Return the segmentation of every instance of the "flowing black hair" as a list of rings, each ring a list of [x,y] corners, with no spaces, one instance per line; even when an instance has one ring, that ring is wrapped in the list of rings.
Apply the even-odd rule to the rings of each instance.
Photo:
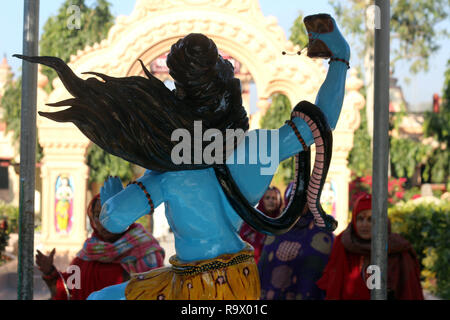
[[[48,105],[53,107],[70,106],[70,108],[57,112],[39,112],[40,115],[58,122],[72,122],[92,141],[107,152],[145,168],[161,172],[207,168],[212,165],[203,163],[197,164],[176,164],[172,162],[171,153],[178,141],[171,141],[171,136],[175,129],[186,129],[194,137],[194,121],[202,121],[202,131],[212,128],[220,130],[225,138],[226,129],[241,129],[245,132],[249,127],[247,114],[242,104],[240,81],[234,77],[234,70],[231,64],[220,56],[216,46],[212,40],[201,34],[190,34],[172,46],[166,62],[177,88],[172,92],[140,62],[147,78],[136,76],[117,78],[94,72],[85,72],[103,79],[101,81],[93,77],[84,80],[75,75],[71,69],[58,57],[30,57],[19,55],[14,56],[30,62],[43,64],[54,69],[68,91],[72,94],[73,98]],[[209,142],[202,142],[204,147]],[[224,139],[224,153],[226,148]]]

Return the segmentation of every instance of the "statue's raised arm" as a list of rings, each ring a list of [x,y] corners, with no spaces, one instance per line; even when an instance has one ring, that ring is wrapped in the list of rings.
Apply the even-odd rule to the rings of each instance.
[[[292,113],[292,119],[278,130],[271,130],[269,134],[272,139],[260,139],[267,135],[261,130],[256,130],[247,134],[246,138],[237,151],[245,154],[250,158],[252,139],[257,142],[259,149],[269,150],[271,171],[267,169],[267,164],[262,162],[260,157],[258,163],[247,163],[243,165],[232,158],[228,163],[229,174],[234,178],[228,180],[226,174],[219,174],[222,184],[226,186],[226,192],[230,201],[234,204],[235,209],[251,226],[260,231],[268,233],[283,233],[293,225],[299,217],[298,207],[302,208],[307,204],[315,216],[316,225],[332,230],[337,227],[337,223],[332,217],[325,214],[320,205],[320,194],[325,181],[329,164],[331,160],[332,144],[332,136],[331,132],[336,126],[342,107],[345,90],[346,73],[349,67],[350,49],[348,44],[340,32],[334,19],[326,14],[305,17],[305,21],[309,34],[308,56],[330,58],[330,66],[325,80],[320,89],[315,102],[316,106],[304,101],[297,104]],[[277,219],[266,217],[256,211],[252,207],[262,196],[270,183],[278,163],[296,154],[295,184],[291,196],[291,200],[283,215]],[[316,142],[316,160],[310,180],[309,172],[309,146]],[[294,207],[289,211],[289,205]],[[260,151],[257,156],[262,156]]]

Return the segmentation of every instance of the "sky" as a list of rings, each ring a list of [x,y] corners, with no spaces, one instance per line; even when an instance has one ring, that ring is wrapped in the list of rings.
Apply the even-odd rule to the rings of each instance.
[[[410,75],[408,71],[409,67],[408,62],[401,62],[396,65],[394,77],[399,78],[399,83],[402,87],[406,101],[412,106],[427,102],[431,105],[432,97],[434,93],[442,94],[445,73],[447,62],[450,57],[450,40],[440,40],[441,50],[431,58],[429,72]],[[11,56],[22,51],[23,15],[23,1],[19,0],[13,1],[2,1],[2,9],[0,13],[0,57],[6,56],[15,74],[20,70],[21,61]],[[301,10],[305,16],[318,13],[329,13],[335,15],[327,0],[317,0],[313,1],[307,0],[260,0],[260,6],[264,16],[275,16],[279,24],[285,32],[287,38],[289,38],[291,26]],[[56,14],[63,0],[40,0],[40,34],[42,34],[42,28],[49,17]],[[130,15],[134,8],[135,0],[109,0],[112,6],[111,10],[114,15]],[[354,56],[351,61],[352,65],[359,65],[362,61]],[[95,0],[85,0],[88,5],[94,4]],[[450,28],[450,21],[445,24]],[[409,81],[404,80],[409,77]]]

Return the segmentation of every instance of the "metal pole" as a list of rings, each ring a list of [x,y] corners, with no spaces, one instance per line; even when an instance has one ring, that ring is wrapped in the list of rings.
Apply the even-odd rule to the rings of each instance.
[[[18,288],[18,300],[33,300],[33,278],[34,256],[34,204],[35,182],[36,150],[36,114],[37,92],[37,65],[23,61],[22,68],[22,92],[21,115],[20,158],[20,177],[21,185],[20,195],[19,240],[18,275],[19,279]],[[39,0],[24,0],[23,55],[32,56],[38,55],[39,19]]]
[[[390,0],[375,0],[375,4],[379,11],[381,23],[380,28],[375,30],[375,53],[374,58],[375,62],[374,75],[374,114],[373,147],[373,165],[372,230],[371,255],[371,264],[379,267],[381,279],[379,288],[372,289],[371,294],[371,300],[387,300],[387,251],[388,247],[387,208],[389,137],[388,131],[389,129],[389,69],[390,57],[389,53],[390,47]]]

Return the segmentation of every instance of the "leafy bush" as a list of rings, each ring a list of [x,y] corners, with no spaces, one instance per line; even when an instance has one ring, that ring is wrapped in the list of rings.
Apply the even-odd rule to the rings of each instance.
[[[6,247],[8,243],[9,237],[8,229],[7,224],[8,226],[6,218],[2,218],[4,219],[0,219],[0,265],[5,261],[4,254],[3,254]]]
[[[368,127],[366,113],[366,108],[362,108],[360,111],[361,122],[359,127],[354,133],[354,138],[353,147],[348,156],[348,167],[356,176],[361,177],[373,174],[372,173],[372,161],[371,138],[368,132]]]
[[[7,221],[8,227],[8,233],[18,233],[19,225],[19,208],[1,201],[0,202],[0,221],[2,218],[6,218],[8,222]]]
[[[88,149],[87,156],[87,162],[90,169],[89,176],[89,183],[95,182],[102,183],[110,176],[118,176],[124,183],[132,180],[133,176],[132,164],[120,158],[108,153],[93,143]]]
[[[444,299],[450,299],[450,248],[448,245],[450,237],[450,201],[440,201],[439,204],[431,203],[415,203],[410,202],[406,203],[403,202],[387,210],[392,224],[392,231],[400,234],[410,241],[418,255],[419,260],[421,264],[423,287],[432,293],[437,295]]]
[[[424,178],[427,182],[438,183],[443,183],[447,184],[447,188],[450,187],[450,104],[450,58],[447,63],[447,69],[445,73],[445,77],[444,90],[442,98],[442,103],[438,113],[432,112],[425,113],[424,132],[426,137],[433,137],[440,144],[439,148],[436,148],[428,161],[423,174]]]
[[[408,200],[412,197],[420,194],[420,190],[418,188],[410,189],[413,191],[409,191],[406,198],[406,192],[404,188],[404,185],[407,180],[406,178],[398,178],[388,177],[388,204],[391,206],[402,200]],[[370,176],[358,177],[354,176],[352,180],[349,185],[349,207],[351,211],[353,206],[353,205],[360,194],[365,193],[372,193],[372,176],[368,175]]]
[[[432,152],[432,147],[417,141],[407,138],[392,138],[390,142],[390,157],[391,167],[394,176],[401,177],[412,178],[418,165],[426,163]]]

